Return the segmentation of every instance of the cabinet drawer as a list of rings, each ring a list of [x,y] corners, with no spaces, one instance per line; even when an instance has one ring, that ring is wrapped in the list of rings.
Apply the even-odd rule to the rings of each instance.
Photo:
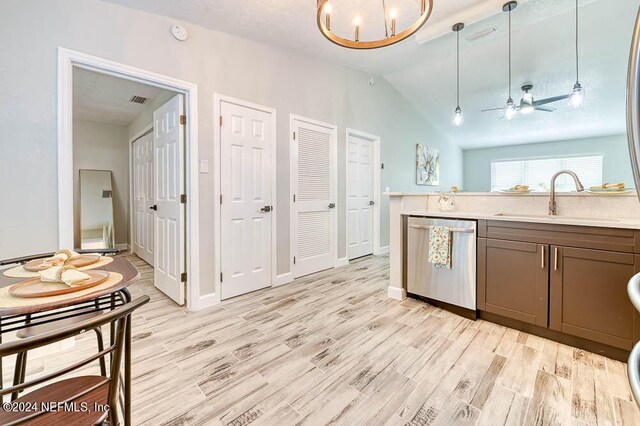
[[[487,221],[479,225],[479,236],[494,239],[527,242],[580,248],[632,253],[640,253],[640,231],[635,230],[566,225],[562,225],[531,223],[499,221]]]

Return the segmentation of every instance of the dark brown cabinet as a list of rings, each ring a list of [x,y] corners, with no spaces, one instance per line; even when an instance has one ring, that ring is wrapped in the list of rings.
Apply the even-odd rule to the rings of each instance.
[[[536,329],[568,338],[570,344],[580,345],[576,338],[628,351],[640,337],[640,317],[633,307],[626,293],[627,282],[635,273],[640,272],[640,232],[632,230],[491,221],[480,221],[478,225],[478,311],[484,312],[523,324],[521,328],[531,331]]]
[[[486,272],[485,311],[493,313],[540,326],[546,327],[548,320],[548,246],[534,243],[486,239]]]
[[[628,280],[639,270],[639,256],[635,254],[555,246],[551,246],[552,265],[550,276],[550,317],[549,327],[555,330],[612,346],[631,350],[634,340],[634,309],[628,298],[626,289]]]

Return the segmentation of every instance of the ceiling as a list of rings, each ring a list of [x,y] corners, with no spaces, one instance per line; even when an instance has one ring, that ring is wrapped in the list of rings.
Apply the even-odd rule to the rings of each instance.
[[[508,96],[507,81],[507,46],[506,15],[500,11],[503,0],[436,0],[431,18],[416,36],[390,47],[367,51],[356,51],[336,46],[324,39],[316,27],[316,0],[104,0],[305,53],[385,77],[406,98],[422,112],[426,119],[439,129],[442,137],[464,148],[473,148],[617,134],[625,132],[625,92],[627,59],[633,25],[640,0],[581,0],[581,80],[586,90],[586,104],[579,110],[570,109],[565,102],[558,102],[554,113],[536,112],[527,116],[518,116],[513,121],[500,120],[501,112],[481,113],[482,109],[503,106]],[[513,99],[520,99],[520,86],[525,82],[534,84],[533,95],[537,99],[569,92],[575,81],[574,26],[574,0],[521,0],[513,15]],[[349,34],[354,14],[362,15],[361,40],[378,35],[384,28],[370,29],[375,18],[367,8],[378,5],[370,0],[333,0],[332,30]],[[468,24],[461,36],[461,106],[465,115],[465,124],[458,129],[451,124],[455,105],[455,38],[449,27],[459,20]],[[395,0],[401,23],[413,8],[418,11],[418,0]],[[484,38],[467,42],[466,37],[493,27],[497,31]]]
[[[73,74],[73,111],[74,119],[90,121],[122,126],[128,126],[150,102],[154,98],[161,94],[165,90],[155,87],[75,67]],[[135,103],[130,101],[133,95],[149,98],[144,104]]]

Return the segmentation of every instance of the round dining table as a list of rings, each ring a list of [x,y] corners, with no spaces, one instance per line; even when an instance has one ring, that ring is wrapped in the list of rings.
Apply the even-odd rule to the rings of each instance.
[[[62,297],[56,296],[54,300],[48,301],[44,298],[38,298],[37,303],[16,307],[0,305],[0,344],[4,334],[17,331],[24,328],[38,325],[49,324],[55,328],[55,322],[94,312],[113,309],[129,302],[131,297],[128,287],[140,278],[140,273],[136,267],[124,257],[115,257],[112,262],[99,267],[100,270],[122,274],[122,280],[109,287],[80,295],[69,293]],[[124,390],[124,424],[128,426],[131,422],[131,323],[130,319],[126,322],[124,356],[124,376],[122,381]],[[14,278],[6,276],[0,270],[0,289],[7,287],[25,280],[25,278]],[[3,363],[0,357],[0,389],[3,385],[2,375],[3,369]],[[110,337],[112,343],[115,335],[112,323]]]

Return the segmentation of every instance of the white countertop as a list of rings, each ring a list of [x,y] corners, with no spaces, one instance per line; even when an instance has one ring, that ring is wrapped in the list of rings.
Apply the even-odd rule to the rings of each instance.
[[[611,228],[634,229],[640,229],[640,219],[622,218],[618,219],[606,218],[601,219],[597,218],[593,218],[572,216],[551,216],[533,215],[529,216],[523,215],[502,215],[494,213],[462,211],[454,211],[448,212],[419,210],[401,211],[401,215],[410,216],[423,216],[443,218],[473,219],[478,220],[490,220],[552,224]]]
[[[549,192],[533,192],[521,194],[515,193],[487,192],[455,192],[455,197],[478,196],[514,197],[544,197],[549,198]],[[594,193],[585,191],[583,192],[556,192],[556,197],[609,197],[613,198],[622,197],[636,197],[638,196],[636,192],[633,188],[628,188],[632,191],[625,193]],[[406,196],[438,196],[442,193],[440,191],[436,192],[425,192],[421,193],[403,192],[385,192],[382,194],[391,197]]]

